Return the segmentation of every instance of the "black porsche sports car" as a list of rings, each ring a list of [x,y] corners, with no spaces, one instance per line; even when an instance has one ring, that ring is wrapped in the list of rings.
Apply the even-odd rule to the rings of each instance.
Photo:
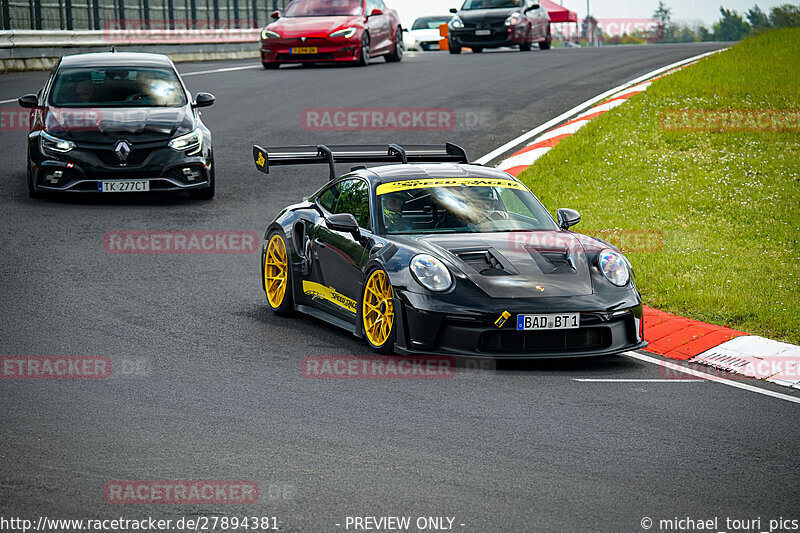
[[[31,198],[47,193],[113,193],[186,190],[196,199],[212,199],[215,191],[213,156],[210,131],[202,122],[198,108],[212,105],[215,100],[212,94],[200,93],[193,100],[168,56],[156,54],[107,52],[63,56],[55,66],[43,88],[36,94],[19,97],[18,105],[31,110],[32,117],[28,143],[28,187]]]
[[[469,164],[465,151],[454,144],[444,146],[306,146],[265,149],[255,145],[253,152],[257,169],[268,174],[272,166],[327,163],[331,181],[302,202],[285,208],[266,230],[262,256],[262,277],[268,305],[279,316],[299,311],[347,329],[381,353],[470,355],[503,358],[562,357],[613,354],[646,346],[643,335],[642,304],[629,261],[607,242],[568,231],[581,220],[576,210],[559,209],[557,223],[535,196],[517,179],[501,171]],[[337,178],[336,163],[361,163]],[[364,164],[381,162],[397,163],[369,168]]]

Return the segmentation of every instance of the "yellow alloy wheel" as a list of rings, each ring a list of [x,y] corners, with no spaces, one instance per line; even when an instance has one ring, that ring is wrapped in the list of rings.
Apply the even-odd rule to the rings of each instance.
[[[388,341],[392,332],[394,323],[393,291],[385,271],[377,269],[369,277],[366,284],[363,300],[362,317],[364,330],[368,340],[373,347],[382,348]]]
[[[270,305],[273,309],[277,309],[283,304],[287,290],[288,280],[288,265],[286,247],[283,239],[280,235],[276,234],[271,237],[268,245],[264,271],[266,292],[268,301]]]

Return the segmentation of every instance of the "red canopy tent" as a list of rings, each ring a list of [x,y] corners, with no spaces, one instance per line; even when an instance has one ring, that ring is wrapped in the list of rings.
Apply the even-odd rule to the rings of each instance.
[[[578,17],[577,13],[573,12],[562,6],[550,0],[540,0],[540,4],[548,11],[552,23],[573,22],[578,23]]]

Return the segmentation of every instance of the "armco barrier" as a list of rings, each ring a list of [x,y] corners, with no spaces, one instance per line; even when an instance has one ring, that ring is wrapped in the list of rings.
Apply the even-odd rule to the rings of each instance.
[[[58,58],[65,54],[107,51],[113,46],[119,51],[167,53],[174,61],[192,61],[253,58],[259,57],[259,29],[181,30],[160,30],[137,30],[133,33],[127,33],[123,30],[88,31],[84,30],[64,31],[20,30],[0,31],[0,72],[20,70],[38,70],[50,68]]]

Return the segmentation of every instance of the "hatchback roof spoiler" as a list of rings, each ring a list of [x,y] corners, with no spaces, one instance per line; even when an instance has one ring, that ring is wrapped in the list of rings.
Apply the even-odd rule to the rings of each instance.
[[[444,147],[437,145],[415,145],[401,146],[396,144],[382,145],[339,145],[333,146],[319,145],[315,146],[311,145],[285,147],[263,148],[257,145],[253,147],[253,157],[257,168],[261,173],[269,174],[271,166],[285,165],[328,164],[331,180],[336,179],[335,163],[398,163],[402,164],[415,163],[458,163],[469,164],[469,159],[465,150],[460,146],[447,142]]]

